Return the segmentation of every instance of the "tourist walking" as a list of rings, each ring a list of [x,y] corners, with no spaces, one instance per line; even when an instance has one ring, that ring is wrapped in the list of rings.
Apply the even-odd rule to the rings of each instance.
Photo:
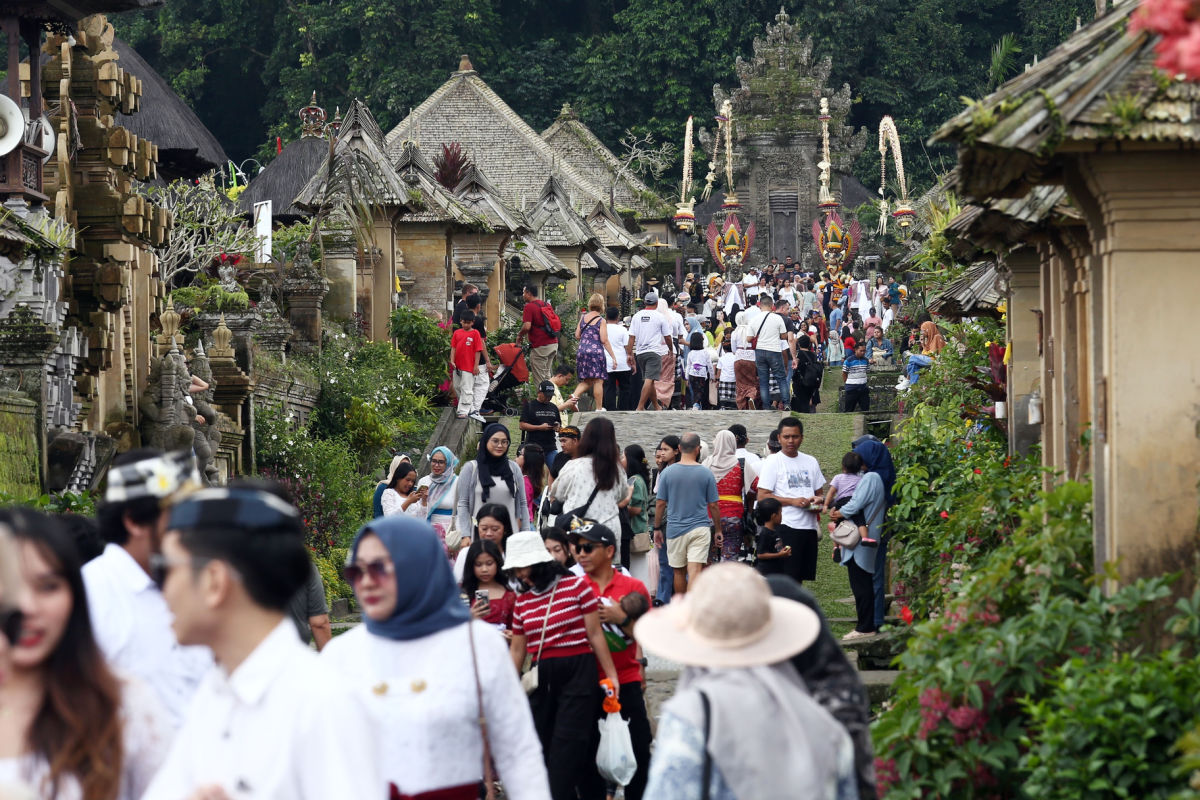
[[[708,407],[709,384],[714,378],[712,360],[707,349],[703,333],[697,332],[690,335],[689,350],[685,364],[685,371],[693,410],[701,410]]]
[[[739,410],[753,410],[759,399],[759,391],[756,354],[751,338],[754,333],[749,321],[755,317],[749,308],[738,313],[737,318],[737,326],[731,335],[731,344],[734,354],[734,371],[736,390],[736,405]]]
[[[868,474],[877,474],[882,482],[885,506],[884,511],[885,516],[874,529],[870,529],[871,537],[878,542],[873,576],[875,624],[877,629],[884,625],[887,605],[886,596],[886,566],[888,541],[890,537],[884,528],[886,517],[886,508],[894,503],[893,490],[896,478],[896,472],[890,451],[887,447],[876,439],[865,436],[853,441],[853,449],[862,459]],[[856,505],[847,512],[844,508],[842,513],[848,516],[862,509],[862,505]],[[869,498],[862,498],[864,506]]]
[[[439,538],[444,544],[447,531],[452,527],[453,519],[457,506],[457,494],[458,476],[454,473],[459,460],[448,447],[438,446],[429,454],[430,473],[418,480],[418,489],[426,490],[421,499],[421,507],[424,519],[432,525]]]
[[[716,482],[720,525],[723,536],[720,548],[713,547],[710,562],[738,560],[742,548],[744,531],[743,517],[745,509],[744,498],[750,487],[750,482],[746,480],[746,472],[738,460],[736,438],[732,432],[724,430],[716,434],[712,453],[704,464],[711,472]]]
[[[523,473],[526,496],[531,521],[537,522],[537,513],[541,506],[543,498],[543,493],[549,481],[549,473],[547,469],[542,448],[537,443],[527,442],[519,446],[516,461]]]
[[[562,469],[572,460],[578,456],[579,444],[581,433],[579,428],[574,425],[565,425],[558,429],[559,450],[555,456],[553,462],[548,464],[548,468],[552,481],[556,480]]]
[[[631,322],[627,347],[627,355],[636,361],[637,370],[642,376],[642,386],[638,401],[634,410],[639,411],[651,407],[657,411],[660,407],[655,392],[655,383],[662,371],[663,358],[674,345],[670,321],[656,310],[659,298],[656,292],[650,290],[645,296],[646,307],[634,315]]]
[[[513,536],[505,561],[509,570],[525,587],[516,600],[510,655],[518,673],[530,654],[537,679],[528,699],[545,760],[553,800],[604,800],[604,787],[596,771],[595,746],[596,715],[603,696],[599,680],[601,673],[614,693],[619,686],[619,679],[606,643],[599,616],[597,598],[586,578],[573,575],[550,556],[537,532],[525,531]]]
[[[519,346],[524,338],[528,337],[530,348],[529,364],[532,384],[536,386],[551,378],[555,358],[559,344],[559,338],[548,318],[547,312],[553,312],[548,303],[538,299],[538,286],[526,285],[523,291],[524,306],[522,316],[522,326],[516,337],[516,342]],[[557,321],[557,314],[552,318]]]
[[[391,460],[389,467],[383,480],[378,483],[374,491],[372,499],[372,518],[376,518],[384,516],[382,505],[382,497],[383,493],[388,487],[392,481],[395,472],[400,464],[409,460],[407,456],[401,455],[395,455]]]
[[[633,368],[628,350],[629,332],[621,320],[619,308],[607,307],[605,328],[608,346],[605,350],[606,367],[608,376],[605,382],[603,407],[612,410],[630,410],[632,406],[631,397],[633,382]]]
[[[561,501],[565,513],[574,511],[611,529],[620,530],[619,509],[629,503],[630,490],[626,483],[626,475],[620,464],[621,451],[617,443],[613,423],[606,417],[597,416],[589,420],[582,433],[577,457],[564,466],[548,492],[551,499]],[[569,520],[561,519],[555,521],[558,527],[565,527]]]
[[[659,407],[668,409],[672,407],[678,377],[679,361],[678,353],[682,350],[684,329],[681,315],[671,309],[665,298],[659,297],[657,310],[668,322],[671,331],[670,342],[662,359],[660,372],[654,383],[654,389]]]
[[[857,798],[853,742],[842,725],[811,696],[789,659],[812,646],[820,633],[820,621],[812,609],[791,600],[771,596],[767,580],[742,563],[717,564],[699,576],[687,602],[651,611],[635,625],[635,635],[646,651],[685,665],[673,697],[662,707],[646,795],[657,800],[694,800],[703,796],[715,800],[788,800],[799,797],[821,800],[851,800]]]
[[[285,611],[289,599],[305,583],[310,563],[301,516],[293,506],[262,490],[211,488],[191,494],[171,508],[157,573],[173,617],[172,626],[180,644],[208,646],[220,667],[208,672],[162,766],[142,800],[248,795],[313,800],[335,797],[376,797],[385,791],[376,750],[380,739],[360,694],[313,652],[299,642]],[[385,518],[384,524],[420,524],[409,517]],[[441,550],[430,536],[430,550],[442,565]]]
[[[462,583],[462,594],[467,600],[473,617],[494,626],[505,635],[506,641],[511,639],[511,626],[516,594],[505,582],[505,573],[503,565],[503,553],[493,541],[480,538],[468,548]]]
[[[552,401],[556,386],[552,381],[544,381],[538,384],[535,397],[524,402],[518,424],[525,442],[536,444],[542,448],[546,464],[552,465],[558,451],[556,432],[562,424],[560,409]]]
[[[853,355],[843,361],[842,370],[844,383],[842,412],[852,412],[857,409],[866,412],[870,410],[869,375],[868,375],[870,363],[866,357],[867,345],[861,342],[856,344]]]
[[[598,292],[589,298],[587,310],[577,322],[576,337],[578,344],[576,356],[576,372],[579,383],[569,398],[576,405],[585,392],[591,391],[596,411],[604,411],[604,385],[608,375],[607,362],[615,359],[608,337],[604,314],[604,298]]]
[[[669,564],[674,574],[673,593],[686,594],[688,585],[708,563],[712,544],[720,546],[723,541],[716,482],[711,470],[699,464],[700,436],[690,431],[680,438],[680,462],[660,477],[657,488],[654,532],[656,544],[666,544]]]
[[[624,790],[626,800],[642,800],[648,775],[651,752],[651,728],[643,691],[643,669],[637,658],[637,645],[633,633],[634,624],[650,607],[650,598],[644,583],[613,568],[618,548],[615,533],[610,529],[591,520],[582,520],[569,533],[588,584],[596,595],[599,603],[598,613],[613,664],[620,682],[619,691],[620,713],[628,723],[637,769],[632,779]]]
[[[629,559],[629,570],[632,576],[649,586],[650,582],[649,558],[655,557],[650,522],[651,507],[650,480],[649,468],[644,450],[639,444],[627,445],[624,451],[624,466],[631,491],[629,503],[626,508],[632,535]]]
[[[482,363],[482,354],[486,347],[483,335],[474,328],[474,313],[468,309],[460,317],[460,328],[451,336],[449,367],[453,380],[454,391],[457,397],[457,418],[464,419],[471,415],[482,422],[483,418],[479,413],[481,409],[474,406],[475,390],[475,383],[478,378],[477,369]]]
[[[131,675],[117,676],[105,661],[93,637],[78,553],[71,537],[55,518],[21,508],[0,512],[0,523],[11,532],[19,550],[20,579],[25,591],[12,593],[20,598],[18,625],[10,633],[11,670],[3,664],[8,680],[0,684],[0,794],[17,782],[28,784],[31,798],[85,800],[138,800],[165,758],[175,731],[153,689]]]
[[[757,378],[761,408],[771,408],[770,383],[773,378],[779,386],[781,404],[785,407],[790,404],[790,388],[786,381],[786,373],[785,358],[790,362],[794,360],[794,353],[789,349],[787,341],[787,328],[783,317],[774,311],[769,295],[764,293],[761,297],[759,306],[760,314],[754,325],[756,329],[752,339],[755,353]]]
[[[681,457],[680,448],[680,437],[673,435],[666,435],[660,442],[655,451],[655,469],[652,474],[651,499],[652,500],[650,513],[652,521],[656,512],[656,495],[659,481],[668,467],[679,462]],[[674,575],[669,563],[666,543],[653,534],[653,525],[652,534],[655,550],[655,556],[658,566],[658,577],[652,587],[652,599],[656,605],[670,602],[674,589]]]
[[[476,511],[485,504],[491,502],[505,506],[520,530],[528,529],[531,525],[523,478],[520,467],[506,456],[510,445],[507,427],[499,423],[491,423],[484,427],[479,441],[476,459],[463,465],[459,475],[457,498],[457,529],[465,537],[473,530]]]
[[[179,726],[204,675],[212,665],[212,656],[205,648],[180,646],[172,629],[171,616],[160,588],[152,578],[152,562],[161,552],[162,526],[166,519],[165,502],[193,482],[195,472],[194,459],[189,452],[167,454],[149,448],[131,450],[116,457],[108,473],[105,499],[96,512],[101,534],[107,543],[102,554],[82,567],[93,634],[111,669],[138,677],[155,691],[174,726]]]
[[[791,548],[792,556],[784,560],[785,573],[800,582],[816,579],[818,531],[818,516],[813,510],[820,505],[825,479],[815,458],[799,450],[803,440],[803,423],[797,417],[786,417],[779,422],[778,439],[781,450],[764,459],[758,479],[757,499],[761,501],[772,496],[781,503],[783,515],[779,533],[784,546]]]
[[[855,600],[857,622],[855,628],[844,636],[842,640],[847,641],[871,635],[877,632],[879,626],[875,618],[875,594],[873,579],[879,547],[869,547],[865,541],[854,547],[842,546],[840,563],[847,566],[850,584]],[[867,473],[859,480],[849,501],[840,508],[831,510],[830,516],[834,523],[861,513],[865,519],[871,538],[878,542],[882,533],[882,525],[887,505],[887,495],[880,477],[877,473]]]
[[[570,571],[575,564],[566,532],[560,528],[553,526],[546,526],[542,528],[541,534],[547,550],[554,560]]]
[[[472,618],[429,526],[415,519],[391,518],[373,521],[360,530],[351,548],[346,575],[363,609],[364,623],[334,640],[321,657],[337,671],[339,683],[348,684],[372,713],[376,734],[367,746],[383,772],[379,790],[355,797],[417,797],[432,793],[445,800],[476,800],[489,754],[508,797],[546,800],[550,797],[544,764],[529,709],[515,674],[506,667],[507,645],[495,626]],[[343,792],[327,797],[348,797]]]

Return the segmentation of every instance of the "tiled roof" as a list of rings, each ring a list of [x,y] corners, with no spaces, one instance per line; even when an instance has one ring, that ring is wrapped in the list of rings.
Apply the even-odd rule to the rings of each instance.
[[[644,246],[639,239],[629,232],[619,218],[603,202],[598,202],[586,218],[587,223],[597,235],[601,244],[606,247],[614,250],[637,251],[643,250]]]
[[[610,275],[619,274],[625,272],[625,267],[618,257],[608,248],[602,246],[593,251],[585,253],[581,258],[581,269],[594,269],[602,274]]]
[[[572,208],[563,185],[556,174],[551,174],[544,187],[536,205],[529,215],[529,220],[539,241],[548,246],[585,247],[592,249],[598,245],[597,236],[584,219]]]
[[[1117,4],[1108,14],[1084,26],[1040,62],[941,126],[930,142],[959,142],[959,190],[967,199],[1024,194],[1028,187],[1046,181],[1056,170],[1055,155],[1069,150],[1094,149],[1101,142],[1121,142],[1126,146],[1139,142],[1200,142],[1200,87],[1157,72],[1153,65],[1158,37],[1147,32],[1127,33],[1128,19],[1139,4],[1128,0]]]
[[[425,148],[458,142],[470,160],[486,168],[507,204],[520,210],[538,197],[547,174],[557,171],[568,190],[580,202],[589,203],[605,198],[607,193],[578,172],[556,151],[552,148],[483,81],[474,70],[469,68],[453,73],[450,79],[418,106],[386,136],[388,155],[398,159],[405,141],[415,141]]]
[[[928,310],[941,316],[958,319],[965,317],[988,316],[999,316],[998,305],[1002,298],[997,286],[999,275],[994,261],[984,261],[971,265],[964,274],[949,284],[930,301],[927,306]]]
[[[545,272],[554,277],[569,278],[574,276],[574,272],[568,267],[544,245],[531,235],[521,235],[511,238],[504,253],[505,261],[509,260],[515,256],[520,258],[524,273],[538,273]]]
[[[612,199],[617,205],[635,210],[641,218],[656,219],[669,217],[673,212],[672,207],[656,194],[634,174],[626,169],[618,180],[617,175],[623,171],[621,162],[604,143],[581,122],[569,105],[564,105],[558,119],[540,135],[568,163],[579,171],[595,185],[606,192],[612,186]]]
[[[454,190],[454,195],[464,207],[487,220],[492,229],[501,229],[516,233],[531,232],[529,223],[522,214],[505,203],[496,188],[486,177],[474,162],[470,162],[463,179]]]

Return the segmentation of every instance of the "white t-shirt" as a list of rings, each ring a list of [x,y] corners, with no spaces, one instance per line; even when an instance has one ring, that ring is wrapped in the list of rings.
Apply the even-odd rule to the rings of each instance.
[[[816,458],[801,452],[791,459],[781,452],[767,457],[763,463],[759,476],[759,488],[767,490],[778,497],[787,498],[815,498],[826,483]],[[791,528],[801,530],[813,530],[817,528],[818,516],[811,511],[793,506],[782,506],[782,523]]]
[[[606,367],[608,372],[621,371],[630,371],[630,366],[627,360],[626,348],[629,337],[629,333],[625,326],[619,323],[606,323],[606,330],[610,346],[616,357],[615,361],[605,350]]]
[[[707,380],[712,378],[712,368],[710,358],[706,349],[699,350],[690,350],[686,359],[685,372],[687,378],[703,378]]]
[[[720,380],[724,383],[731,383],[735,382],[735,362],[736,358],[733,352],[722,352],[717,363],[717,369],[720,373]]]
[[[780,352],[786,348],[787,328],[782,316],[772,311],[764,321],[761,316],[752,324],[752,330],[758,335],[757,346],[758,350],[773,352]]]
[[[635,341],[634,353],[652,352],[664,356],[667,352],[667,347],[663,338],[672,336],[670,323],[665,316],[652,309],[644,309],[633,316],[628,333]]]
[[[749,347],[748,340],[753,332],[746,326],[739,326],[732,335],[731,342],[734,352],[735,361],[747,361],[752,362],[756,361],[754,349]]]
[[[882,314],[882,329],[886,332],[888,328],[894,320],[894,309],[890,308],[886,308]]]

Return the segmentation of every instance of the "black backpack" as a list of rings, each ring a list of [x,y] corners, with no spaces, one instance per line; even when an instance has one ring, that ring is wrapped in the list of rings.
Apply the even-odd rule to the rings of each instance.
[[[813,355],[809,351],[804,351],[803,363],[799,364],[799,374],[797,377],[797,381],[800,386],[806,389],[813,389],[818,387],[821,382],[823,370],[821,365]]]

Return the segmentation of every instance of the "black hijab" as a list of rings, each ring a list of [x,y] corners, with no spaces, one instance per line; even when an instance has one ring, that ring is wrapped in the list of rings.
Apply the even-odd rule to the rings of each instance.
[[[476,461],[477,478],[481,487],[481,502],[488,503],[490,488],[495,485],[495,480],[497,476],[504,482],[513,498],[517,497],[513,474],[507,455],[492,456],[488,450],[487,444],[496,433],[502,432],[509,436],[508,428],[497,422],[486,425],[479,439]]]
[[[773,595],[802,603],[815,611],[821,621],[821,632],[811,646],[792,658],[791,662],[803,679],[814,699],[845,727],[854,744],[856,775],[860,800],[876,800],[878,795],[875,781],[873,748],[870,736],[870,707],[868,695],[857,670],[850,662],[830,629],[828,622],[814,596],[788,575],[772,575],[767,578]]]

